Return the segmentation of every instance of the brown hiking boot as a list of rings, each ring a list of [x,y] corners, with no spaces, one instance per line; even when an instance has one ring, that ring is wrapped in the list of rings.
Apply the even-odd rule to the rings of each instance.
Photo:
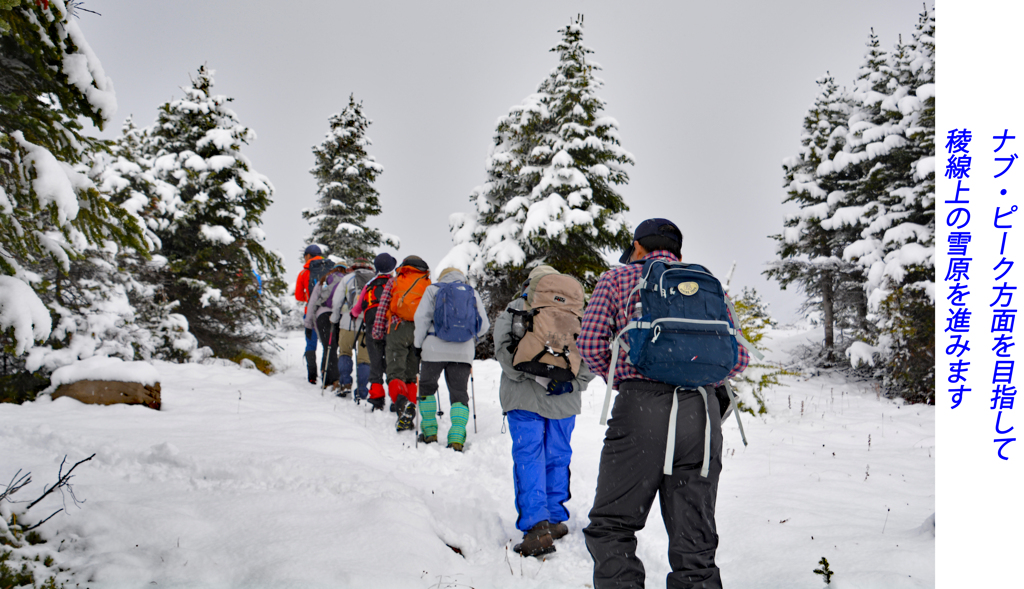
[[[564,522],[560,522],[549,526],[549,530],[551,534],[553,540],[557,540],[567,535],[569,531],[567,526]]]
[[[538,523],[525,533],[522,542],[514,546],[513,550],[523,556],[538,556],[556,551],[555,550],[547,519]]]
[[[457,452],[463,452],[463,444],[457,443],[452,443],[448,444],[448,448],[450,448]]]

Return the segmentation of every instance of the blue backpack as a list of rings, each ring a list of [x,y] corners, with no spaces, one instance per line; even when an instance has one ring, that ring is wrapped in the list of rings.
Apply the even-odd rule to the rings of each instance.
[[[437,289],[433,321],[433,335],[443,340],[453,342],[466,342],[474,339],[483,322],[478,314],[474,291],[471,286],[460,282],[436,283]]]
[[[757,357],[763,356],[736,331],[728,316],[732,306],[720,282],[703,266],[659,259],[645,260],[641,277],[634,291],[640,293],[639,314],[633,309],[633,319],[616,336],[612,343],[612,362],[609,372],[609,398],[619,346],[626,346],[629,362],[646,378],[690,389],[706,386],[724,380],[738,361],[738,341]]]
[[[646,261],[638,287],[643,315],[623,331],[629,346],[629,361],[643,375],[654,380],[688,388],[694,388],[722,381],[738,361],[738,347],[735,330],[729,319],[724,287],[706,268],[695,264],[671,263],[656,259]]]

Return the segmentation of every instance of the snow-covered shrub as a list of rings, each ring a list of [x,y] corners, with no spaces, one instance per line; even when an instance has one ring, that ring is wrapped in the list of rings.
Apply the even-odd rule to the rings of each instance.
[[[14,497],[32,484],[31,473],[16,472],[7,484],[0,484],[0,588],[25,587],[39,587],[43,589],[56,589],[65,587],[65,582],[71,583],[71,573],[56,564],[61,546],[47,546],[47,540],[38,528],[63,509],[48,516],[30,511],[40,500],[56,490],[74,505],[82,503],[74,494],[71,483],[72,473],[79,465],[92,459],[93,455],[73,465],[65,472],[66,458],[61,464],[56,483],[46,487],[40,496],[16,501]]]
[[[776,363],[765,361],[757,362],[752,360],[746,370],[731,381],[736,392],[738,409],[754,415],[767,413],[764,393],[771,387],[780,385],[779,377],[799,374]],[[733,303],[738,315],[736,319],[747,341],[763,352],[767,349],[763,341],[767,332],[778,324],[770,315],[767,305],[754,288],[744,287],[740,296],[734,299]]]

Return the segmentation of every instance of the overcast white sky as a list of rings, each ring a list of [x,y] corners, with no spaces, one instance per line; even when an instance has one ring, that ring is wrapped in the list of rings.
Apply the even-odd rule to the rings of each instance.
[[[160,104],[175,98],[201,63],[216,70],[215,92],[235,98],[233,110],[259,137],[245,152],[276,187],[275,202],[264,219],[270,247],[283,254],[291,282],[300,268],[299,253],[310,230],[298,211],[315,203],[311,148],[323,139],[329,115],[342,110],[352,92],[373,122],[368,133],[375,144],[369,149],[386,170],[377,183],[384,214],[369,223],[403,239],[397,257],[415,254],[436,265],[451,246],[447,217],[453,212],[469,210],[468,194],[485,179],[484,164],[497,118],[532,92],[557,62],[549,50],[559,39],[557,31],[579,12],[585,13],[585,43],[596,51],[591,58],[603,66],[605,113],[619,120],[623,147],[636,156],[630,183],[620,189],[631,209],[626,217],[634,226],[647,217],[670,217],[684,232],[683,260],[703,263],[722,278],[737,260],[734,287],[756,286],[779,319],[794,320],[802,296],[783,291],[760,275],[775,250],[769,235],[780,232],[784,215],[781,161],[798,149],[802,118],[816,95],[815,79],[829,70],[840,84],[851,85],[872,26],[887,49],[912,32],[923,5],[920,0],[805,0],[630,3],[609,1],[429,2],[308,2],[196,0],[89,0],[83,5],[103,16],[81,12],[80,25],[115,85],[120,109],[104,136],[115,136],[129,113],[139,126],[152,124]]]

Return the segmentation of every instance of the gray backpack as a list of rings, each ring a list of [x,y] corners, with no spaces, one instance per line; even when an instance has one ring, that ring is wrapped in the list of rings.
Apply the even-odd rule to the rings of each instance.
[[[353,276],[352,283],[349,288],[345,306],[347,310],[351,310],[356,305],[356,300],[364,287],[369,281],[373,279],[375,275],[374,271],[360,268],[352,272]]]

